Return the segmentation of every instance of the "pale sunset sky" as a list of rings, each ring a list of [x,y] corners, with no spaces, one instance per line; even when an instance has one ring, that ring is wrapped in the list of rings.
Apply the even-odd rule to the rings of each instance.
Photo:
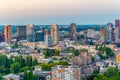
[[[120,19],[120,0],[0,0],[0,24],[26,24],[30,23],[37,24],[49,24],[53,23],[62,24],[69,24],[72,22],[74,22],[78,24],[105,24],[108,22],[114,22],[114,19]]]

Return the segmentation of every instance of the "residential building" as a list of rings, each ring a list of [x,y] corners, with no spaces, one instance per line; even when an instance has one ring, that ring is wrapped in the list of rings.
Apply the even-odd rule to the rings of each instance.
[[[101,26],[100,31],[100,41],[103,42],[105,41],[105,28],[104,30]]]
[[[54,45],[58,44],[59,38],[59,32],[58,34],[59,30],[58,25],[56,24],[51,24],[51,35],[53,43],[53,45]]]
[[[75,39],[76,38],[75,34],[76,36],[76,24],[75,23],[71,23],[70,26],[70,35],[72,39]]]
[[[93,29],[88,29],[87,32],[87,38],[95,38],[95,30]]]
[[[76,66],[63,66],[60,65],[52,67],[52,68],[51,72],[52,70],[51,74],[52,78],[51,80],[81,80],[81,73],[80,75],[81,68]]]
[[[52,38],[52,36],[50,34],[50,30],[45,30],[44,35],[45,33],[44,38],[45,36],[45,41],[46,45],[50,46],[49,47],[53,45]]]
[[[5,42],[9,44],[11,43],[11,25],[5,25],[4,28],[4,30]]]
[[[107,27],[104,29],[106,29],[105,36],[105,41],[109,43],[113,41],[113,24],[111,23],[107,23]]]
[[[35,33],[34,32],[34,24],[28,24],[27,27],[26,31],[27,35],[27,41],[34,42],[35,38],[34,37]]]
[[[6,80],[12,80],[10,79],[15,80],[20,80],[20,76],[15,74],[9,74],[2,77]]]

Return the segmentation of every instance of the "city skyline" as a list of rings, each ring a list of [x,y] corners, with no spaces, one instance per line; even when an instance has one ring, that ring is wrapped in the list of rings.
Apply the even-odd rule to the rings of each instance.
[[[37,24],[49,24],[53,23],[62,24],[69,24],[72,22],[74,22],[78,24],[105,24],[108,22],[114,22],[115,19],[119,19],[120,17],[120,4],[119,6],[120,1],[118,0],[82,0],[63,0],[65,1],[59,0],[25,0],[27,1],[21,0],[0,0],[0,23],[5,25],[6,24],[26,24],[30,23]]]

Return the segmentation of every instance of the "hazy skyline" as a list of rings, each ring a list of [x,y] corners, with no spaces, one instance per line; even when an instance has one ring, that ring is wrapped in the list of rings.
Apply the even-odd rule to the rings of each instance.
[[[108,22],[114,22],[114,19],[120,19],[120,0],[0,0],[0,24],[26,24],[30,23],[37,24],[49,24],[53,23],[62,24],[69,24],[72,22],[74,22],[78,24],[105,24]]]

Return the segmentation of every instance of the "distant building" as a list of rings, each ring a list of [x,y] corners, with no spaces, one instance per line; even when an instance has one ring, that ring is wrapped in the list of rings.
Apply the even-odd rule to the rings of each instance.
[[[75,37],[76,31],[76,24],[75,23],[71,23],[70,26],[70,35],[72,39],[75,39],[76,35]]]
[[[35,34],[35,42],[44,41],[44,32],[40,30],[41,31],[36,31]]]
[[[45,30],[44,35],[45,33],[44,38],[45,36],[45,42],[48,46],[52,46],[53,44],[52,40],[52,36],[50,34],[50,30]]]
[[[5,37],[4,34],[0,33],[0,42],[4,42],[5,41]]]
[[[113,24],[112,23],[108,23],[106,28],[105,37],[105,41],[110,43],[111,42],[112,42],[114,38],[113,37],[114,33],[113,35]]]
[[[26,34],[27,34],[26,30],[26,26],[18,26],[17,29],[17,41],[26,40],[27,38]]]
[[[120,63],[120,54],[116,54],[116,62],[119,63]]]
[[[120,42],[120,20],[118,19],[116,19],[115,22],[115,40],[116,42]]]
[[[105,28],[104,30],[101,26],[100,31],[100,41],[103,42],[105,41]]]
[[[58,34],[59,30],[58,25],[56,24],[51,24],[51,35],[53,43],[53,45],[54,45],[58,44],[59,38],[59,32]]]
[[[93,29],[88,29],[87,32],[87,38],[95,38],[95,30]]]
[[[34,70],[35,74],[36,75],[38,79],[36,80],[51,80],[51,73],[48,71],[42,71],[42,67],[40,66],[35,66]]]
[[[92,63],[92,58],[91,60],[92,56],[91,53],[87,51],[83,51],[85,52],[81,52],[80,56],[79,56],[81,60],[81,64],[84,65]]]
[[[4,25],[4,30],[5,42],[9,44],[11,43],[11,25],[6,25],[5,27]]]
[[[26,29],[27,35],[27,41],[34,42],[34,24],[28,24],[27,27],[27,31]]]
[[[115,22],[115,28],[119,28],[118,27],[120,28],[120,20],[118,19],[116,19]]]

